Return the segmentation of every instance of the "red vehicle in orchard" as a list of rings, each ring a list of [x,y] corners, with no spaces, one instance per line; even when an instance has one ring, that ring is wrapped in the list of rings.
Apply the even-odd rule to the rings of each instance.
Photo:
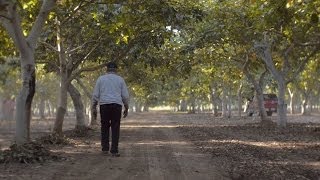
[[[277,112],[278,100],[277,95],[275,94],[263,94],[264,105],[267,115],[268,116],[272,116],[272,114]],[[256,97],[254,97],[252,101],[249,104],[247,110],[248,115],[251,116],[256,113],[259,113],[258,102]]]

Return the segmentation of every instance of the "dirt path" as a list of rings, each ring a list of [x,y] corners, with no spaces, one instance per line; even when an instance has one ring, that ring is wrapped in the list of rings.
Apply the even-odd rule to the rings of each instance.
[[[101,154],[100,149],[100,130],[94,131],[89,139],[81,139],[75,140],[75,146],[66,146],[59,148],[53,150],[67,157],[67,161],[57,162],[51,162],[43,164],[23,165],[5,165],[4,168],[0,168],[0,179],[54,179],[58,180],[85,179],[116,179],[120,180],[133,179],[145,180],[190,179],[190,180],[197,179],[201,180],[212,179],[227,179],[216,168],[211,160],[210,155],[203,154],[193,145],[182,137],[177,131],[178,122],[160,113],[149,113],[141,115],[134,114],[122,121],[120,142],[119,149],[122,157],[112,157]]]

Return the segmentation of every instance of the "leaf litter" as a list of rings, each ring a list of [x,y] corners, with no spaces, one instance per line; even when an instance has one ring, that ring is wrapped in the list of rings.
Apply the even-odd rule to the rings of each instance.
[[[211,154],[213,163],[218,164],[220,169],[228,173],[230,179],[290,179],[294,180],[307,179],[319,179],[320,175],[320,124],[315,122],[307,123],[298,123],[294,122],[288,123],[286,128],[279,128],[273,123],[263,124],[256,121],[252,122],[250,118],[234,119],[223,119],[225,118],[214,119],[210,116],[199,116],[195,115],[194,117],[199,118],[197,123],[183,125],[177,128],[185,138],[191,140],[202,152]],[[204,119],[205,125],[201,124],[202,118]],[[300,118],[307,118],[302,115]],[[303,119],[299,122],[305,122]]]

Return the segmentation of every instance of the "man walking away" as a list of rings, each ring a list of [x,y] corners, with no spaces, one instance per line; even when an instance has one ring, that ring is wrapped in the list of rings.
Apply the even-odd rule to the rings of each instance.
[[[113,62],[109,62],[107,65],[107,73],[99,77],[96,83],[94,90],[92,99],[93,105],[93,114],[96,118],[97,114],[97,110],[96,107],[99,102],[100,107],[101,125],[101,141],[102,151],[104,154],[108,154],[109,149],[112,156],[120,157],[118,148],[120,129],[120,122],[122,110],[122,104],[124,107],[123,118],[125,118],[128,114],[129,95],[126,84],[123,78],[116,74],[117,64]],[[111,128],[112,139],[111,146],[111,150],[109,143],[109,138],[110,126]]]

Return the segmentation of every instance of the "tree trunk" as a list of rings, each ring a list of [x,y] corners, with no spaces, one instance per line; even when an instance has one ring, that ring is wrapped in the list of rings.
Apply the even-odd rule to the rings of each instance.
[[[135,107],[136,112],[142,112],[142,108],[141,110],[142,106],[141,108],[141,103],[137,101],[136,100]]]
[[[66,113],[67,107],[67,97],[68,99],[67,93],[68,87],[70,83],[69,80],[67,67],[66,56],[65,51],[63,47],[61,36],[60,22],[57,19],[57,45],[59,53],[60,69],[60,82],[59,97],[58,110],[57,108],[56,119],[54,125],[54,130],[53,128],[54,133],[59,134],[57,135],[62,135],[62,132],[64,117]]]
[[[228,103],[228,118],[231,118],[232,114],[232,100],[231,91],[229,87],[227,99]]]
[[[279,114],[278,125],[280,127],[286,127],[287,123],[287,113],[286,115],[287,109],[287,105],[285,103],[285,91],[286,87],[284,79],[281,77],[277,77],[278,85],[278,116]]]
[[[49,100],[47,101],[46,102],[48,113],[47,114],[50,118],[52,115],[52,110],[51,106],[52,108],[51,103]]]
[[[32,102],[35,92],[35,67],[33,63],[27,64],[21,63],[22,75],[22,87],[20,93],[17,98],[16,103],[16,139],[15,139],[17,144],[20,145],[30,140],[30,128],[31,112],[31,108]],[[27,60],[22,57],[22,62],[34,61],[33,54],[31,58]]]
[[[55,134],[62,135],[62,133],[63,123],[67,108],[67,97],[68,99],[67,93],[68,85],[65,83],[67,82],[62,80],[66,78],[62,78],[61,76],[61,82],[59,93],[59,101],[57,110],[56,115],[56,117],[53,130]]]
[[[185,100],[181,100],[180,103],[180,109],[179,110],[183,112],[187,111],[187,104]]]
[[[39,114],[41,119],[45,119],[45,99],[43,94],[40,94],[40,99],[39,110]]]
[[[213,83],[212,82],[210,89],[211,94],[210,94],[212,106],[212,111],[214,115],[214,116],[218,116],[218,102],[219,96],[216,90],[215,84]]]
[[[86,87],[78,77],[77,82],[83,90],[88,98],[91,100],[92,99],[92,95],[91,94]],[[92,108],[92,103],[90,103],[90,117],[91,117],[90,121],[90,125],[93,126],[99,124],[97,123],[97,119],[94,115],[93,117],[93,110],[92,112],[93,106]],[[132,108],[131,105],[130,108]]]
[[[314,101],[315,97],[314,99],[313,94],[310,93],[309,97],[309,101],[308,101],[310,106],[309,113],[310,116],[311,114],[314,110]]]
[[[301,115],[307,115],[306,109],[307,103],[308,102],[304,99],[303,101],[302,99],[301,110]]]
[[[263,91],[261,87],[258,87],[256,90],[257,104],[258,102],[259,113],[261,117],[261,121],[264,121],[269,120],[267,117],[266,111],[264,106],[264,102]]]
[[[247,99],[244,106],[244,110],[243,111],[244,113],[248,111],[249,101]]]
[[[258,77],[258,81],[248,70],[249,60],[248,55],[246,61],[244,68],[243,66],[243,70],[249,81],[253,84],[255,92],[255,94],[254,99],[252,101],[255,111],[258,107],[261,120],[261,123],[263,123],[269,120],[267,116],[266,111],[264,105],[263,90],[263,86],[264,78],[267,72],[267,70],[266,70]],[[258,104],[255,104],[256,103]]]
[[[0,95],[0,120],[3,120],[4,118],[4,106],[3,105],[4,101],[2,97]]]
[[[302,91],[303,97],[301,108],[301,114],[304,115],[309,115],[309,113],[307,109],[307,106],[309,101],[310,93],[312,92],[308,91],[304,91],[303,93]]]
[[[195,106],[196,106],[194,93],[192,91],[191,93],[190,100],[190,104],[191,106],[189,112],[190,113],[194,114],[195,112],[195,108],[196,110]]]
[[[129,110],[130,112],[134,112],[134,105],[131,104],[135,104],[135,100],[132,98],[131,102],[130,100]],[[91,125],[92,125],[92,124],[91,123]]]
[[[227,91],[225,86],[223,86],[222,89],[222,104],[221,102],[222,108],[222,115],[223,117],[227,117],[229,115],[227,114],[228,108],[227,95]]]
[[[148,102],[146,102],[143,107],[143,112],[149,112],[149,107]]]
[[[202,104],[203,103],[199,100],[196,101],[197,113],[201,113],[203,109]]]
[[[285,79],[286,73],[285,68],[287,68],[288,67],[284,66],[283,71],[279,71],[275,66],[272,56],[271,51],[271,43],[265,40],[265,41],[258,43],[255,44],[254,47],[257,52],[257,53],[262,59],[266,65],[268,70],[273,76],[277,83],[278,87],[278,118],[279,118],[277,123],[279,128],[280,127],[286,127],[287,123],[286,105],[285,102],[285,94],[286,84]],[[285,57],[285,61],[287,62],[287,60]]]
[[[86,127],[85,122],[84,107],[83,103],[81,99],[81,95],[79,91],[73,86],[75,85],[70,84],[68,87],[68,91],[70,95],[73,102],[74,107],[76,112],[76,124],[75,129],[84,129]]]
[[[288,90],[290,97],[290,102],[289,106],[290,110],[290,114],[294,114],[294,108],[293,101],[294,95],[293,90],[292,92],[290,88],[288,88]]]
[[[241,117],[242,109],[242,83],[241,83],[238,90],[237,94],[238,100],[238,116]]]

